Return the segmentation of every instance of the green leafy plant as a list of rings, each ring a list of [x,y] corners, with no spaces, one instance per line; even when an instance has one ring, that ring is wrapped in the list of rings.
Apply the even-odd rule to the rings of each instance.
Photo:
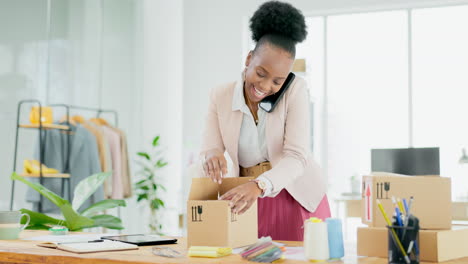
[[[98,227],[103,227],[111,229],[123,229],[122,223],[120,218],[110,215],[98,213],[104,210],[127,205],[124,200],[119,200],[109,199],[98,202],[85,209],[80,212],[77,211],[83,204],[97,189],[111,173],[109,172],[95,174],[88,177],[79,182],[75,189],[72,203],[49,190],[40,184],[31,182],[13,172],[10,179],[19,181],[31,187],[57,206],[61,211],[64,219],[57,219],[44,214],[26,209],[21,209],[20,212],[29,214],[30,218],[30,222],[27,229],[35,229],[37,230],[44,229],[48,230],[52,225],[61,225],[65,226],[71,231],[80,231],[85,228]]]
[[[156,174],[158,170],[164,167],[168,164],[162,156],[163,152],[159,143],[160,136],[156,136],[152,141],[151,149],[151,153],[145,152],[138,152],[137,154],[139,159],[138,162],[140,169],[137,173],[138,179],[134,186],[137,194],[137,202],[144,202],[150,209],[151,215],[149,227],[152,232],[161,234],[162,225],[158,221],[157,211],[165,206],[163,200],[160,199],[160,190],[166,191],[164,186],[160,183],[160,179]]]

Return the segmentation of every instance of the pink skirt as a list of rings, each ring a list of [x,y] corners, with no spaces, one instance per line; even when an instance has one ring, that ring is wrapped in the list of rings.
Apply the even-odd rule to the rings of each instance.
[[[302,228],[305,220],[311,217],[316,217],[324,220],[331,216],[328,200],[326,195],[325,195],[314,213],[310,212],[303,207],[288,193],[286,189],[283,189],[275,198],[258,198],[258,234],[259,238],[263,236],[271,236],[273,240],[299,241],[303,241],[304,229]]]

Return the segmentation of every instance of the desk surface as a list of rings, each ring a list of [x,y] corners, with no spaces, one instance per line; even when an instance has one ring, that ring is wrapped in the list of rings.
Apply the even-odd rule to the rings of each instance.
[[[14,240],[4,240],[0,242],[0,263],[24,263],[33,264],[37,263],[46,264],[56,263],[79,264],[94,264],[98,263],[121,264],[135,263],[139,264],[148,263],[246,263],[239,255],[231,255],[226,257],[213,259],[205,258],[190,258],[188,257],[175,259],[160,257],[153,255],[151,251],[151,246],[142,247],[138,250],[109,252],[81,254],[71,253],[60,250],[44,248],[36,246],[37,241]],[[341,263],[358,264],[365,264],[369,263],[384,264],[388,261],[382,258],[358,257],[356,255],[355,245],[348,245],[346,249],[347,255],[342,261],[335,261],[330,263],[341,264]],[[41,236],[47,234],[43,231],[23,231],[22,238]],[[185,253],[187,252],[185,239],[180,239],[178,244],[169,246],[179,251]],[[446,264],[455,264],[468,263],[468,257],[454,261],[444,262]],[[283,242],[290,246],[302,246],[302,242]],[[311,262],[286,260],[280,263],[309,263]]]

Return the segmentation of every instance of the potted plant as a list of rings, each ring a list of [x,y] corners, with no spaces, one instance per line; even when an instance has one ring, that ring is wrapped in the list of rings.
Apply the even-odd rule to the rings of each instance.
[[[152,141],[150,153],[146,152],[138,152],[137,154],[139,159],[137,162],[140,168],[140,169],[137,173],[137,181],[134,186],[137,196],[137,202],[145,203],[145,205],[149,207],[151,215],[150,216],[150,222],[149,227],[152,233],[161,234],[162,225],[159,223],[157,211],[165,206],[163,201],[160,197],[161,190],[165,192],[165,188],[161,183],[161,179],[157,173],[161,168],[165,167],[168,163],[164,161],[163,152],[159,143],[160,136],[156,136]]]
[[[27,229],[46,230],[55,225],[59,225],[66,226],[71,231],[81,231],[85,228],[98,227],[103,227],[111,229],[123,229],[122,223],[120,218],[111,215],[99,213],[105,210],[126,205],[125,200],[119,200],[109,199],[98,202],[79,212],[78,209],[98,188],[111,173],[107,172],[92,175],[79,182],[74,191],[74,197],[72,203],[49,190],[40,184],[31,182],[20,176],[15,173],[11,174],[11,179],[20,181],[32,188],[56,205],[61,211],[64,219],[60,219],[54,218],[42,213],[36,212],[26,209],[21,209],[20,212],[30,215],[30,222]]]
[[[360,189],[361,183],[358,175],[356,174],[354,174],[354,175],[350,177],[351,191],[352,194],[360,194]]]

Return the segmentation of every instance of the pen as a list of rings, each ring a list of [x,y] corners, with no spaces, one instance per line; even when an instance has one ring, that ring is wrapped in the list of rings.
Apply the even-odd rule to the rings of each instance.
[[[84,243],[91,243],[104,242],[104,240],[100,239],[96,240],[86,241],[79,241],[65,242],[61,242],[57,244],[69,244]]]
[[[403,226],[402,220],[401,217],[401,213],[398,207],[395,207],[396,214],[396,218],[398,226]]]
[[[411,250],[412,250],[414,241],[412,240],[409,244],[407,252],[407,254],[410,254]]]
[[[406,262],[406,263],[410,264],[410,260],[404,249],[402,244],[395,231],[394,228],[391,227],[392,225],[380,201],[380,200],[377,199],[377,202],[379,209],[380,210],[392,233],[394,240],[397,244],[400,249],[400,250],[403,255]]]
[[[399,202],[398,204],[399,200],[399,199],[394,197],[393,195],[392,197],[392,202],[394,207],[397,208],[397,207],[400,208],[400,213],[403,212],[401,208],[400,207]],[[398,203],[397,201],[398,199]]]
[[[409,202],[408,207],[408,211],[410,211],[412,206],[413,200],[413,196],[411,196]]]
[[[406,211],[406,214],[408,217],[409,213],[409,208],[407,202],[405,198],[402,198],[403,203],[405,211]]]
[[[414,200],[414,198],[412,195],[409,200],[407,212],[407,215],[404,221],[404,227],[406,227],[407,227],[409,223],[409,219],[411,215],[411,210],[412,204]],[[418,256],[419,256],[419,251],[418,244],[416,240],[414,240],[414,245],[413,247]],[[402,239],[404,239],[406,232],[406,228],[403,231]]]
[[[411,215],[411,206],[413,202],[413,196],[411,196],[409,202],[409,203],[407,207],[406,213],[406,217],[404,221],[404,226],[407,227],[409,219]],[[405,203],[406,205],[406,201],[405,199],[403,200]]]
[[[394,207],[397,207],[396,199],[393,195],[391,199]]]
[[[397,199],[397,203],[401,213],[406,214],[406,212],[405,208],[404,208],[402,203],[400,199],[398,197]]]
[[[415,250],[417,256],[419,256],[419,248],[417,244],[417,242],[418,241],[414,240],[414,245],[413,246]]]

